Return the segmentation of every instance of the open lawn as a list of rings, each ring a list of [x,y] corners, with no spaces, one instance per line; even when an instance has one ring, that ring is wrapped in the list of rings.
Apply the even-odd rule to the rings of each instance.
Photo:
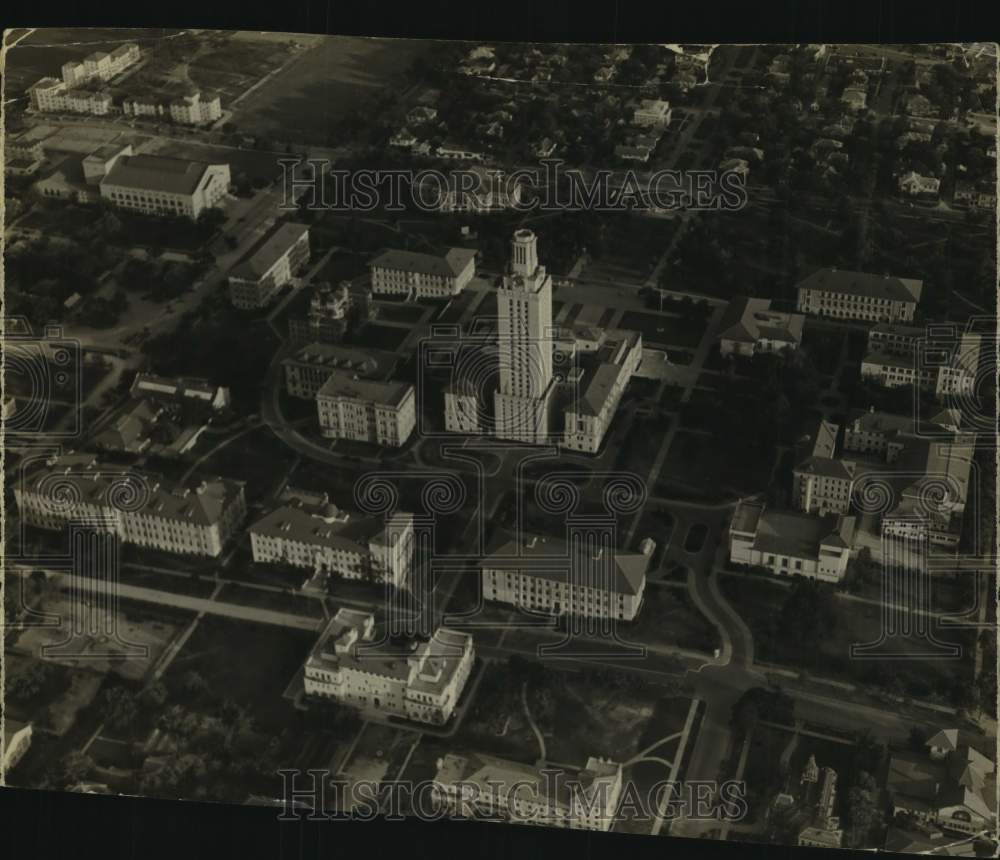
[[[714,626],[704,617],[691,600],[686,590],[681,588],[647,585],[643,601],[643,606],[636,620],[621,629],[623,637],[629,641],[656,647],[677,647],[706,652],[710,652],[719,645],[718,635]]]
[[[871,659],[858,659],[851,656],[851,645],[861,646],[879,641],[882,631],[882,608],[833,597],[833,629],[821,642],[818,654],[782,636],[779,621],[781,609],[791,593],[791,589],[766,577],[743,574],[733,574],[722,577],[721,586],[729,602],[736,607],[754,634],[757,659],[801,669],[814,669],[824,674],[864,684],[871,684],[898,694],[927,699],[952,700],[958,688],[971,686],[972,638],[971,632],[935,625],[932,629],[937,640],[961,644],[963,650],[960,658],[943,659],[933,656],[929,645],[916,637],[890,637],[885,646],[907,655],[901,659],[880,658],[875,651]]]
[[[316,638],[311,634],[295,630],[251,623],[214,616],[205,616],[163,677],[164,682],[177,701],[183,702],[188,698],[180,686],[185,675],[194,671],[205,680],[208,689],[220,700],[231,699],[238,705],[247,707],[263,730],[281,731],[290,723],[294,714],[293,705],[281,696],[291,678],[304,661]]]
[[[364,347],[369,347],[389,351],[396,351],[401,347],[406,338],[410,333],[411,329],[407,327],[380,325],[376,323],[368,323],[352,336],[353,344]]]
[[[333,252],[315,276],[313,280],[318,283],[327,283],[333,285],[337,285],[346,280],[352,280],[367,273],[367,256],[353,253],[349,251],[338,250]]]
[[[166,140],[158,148],[155,154],[201,161],[229,163],[233,181],[244,175],[249,182],[270,182],[281,176],[282,168],[274,153],[249,149],[239,149],[231,147],[221,147],[186,141]]]
[[[264,83],[239,104],[233,120],[239,129],[253,134],[278,135],[302,143],[327,144],[341,117],[353,109],[362,109],[379,94],[395,74],[405,71],[411,62],[427,50],[430,43],[402,40],[381,41],[347,37],[329,37],[321,40],[312,48],[303,52],[279,73]]]
[[[622,329],[639,331],[642,335],[644,345],[685,347],[696,347],[700,342],[705,330],[705,321],[699,317],[691,317],[685,318],[680,316],[630,310],[624,313],[619,324]]]
[[[320,619],[324,617],[321,602],[314,598],[295,593],[275,592],[252,587],[233,584],[227,584],[219,596],[220,600],[237,604]],[[303,580],[308,576],[308,572],[303,570]]]
[[[527,720],[521,696],[522,685],[526,683],[528,706],[545,741],[547,761],[581,767],[589,756],[601,756],[625,763],[643,748],[639,740],[651,732],[659,737],[679,731],[684,720],[660,721],[651,727],[651,720],[661,697],[655,688],[626,688],[604,682],[585,673],[559,671],[533,664],[523,670],[524,661],[517,660],[512,663],[495,663],[488,666],[470,711],[455,737],[455,746],[505,756],[527,762],[535,761],[540,753],[538,742]]]
[[[198,468],[198,473],[205,476],[219,475],[245,481],[247,502],[251,504],[262,500],[275,491],[293,464],[295,456],[267,427],[260,427],[245,434],[209,456]],[[209,451],[220,441],[216,438],[204,435],[196,450],[200,453]]]

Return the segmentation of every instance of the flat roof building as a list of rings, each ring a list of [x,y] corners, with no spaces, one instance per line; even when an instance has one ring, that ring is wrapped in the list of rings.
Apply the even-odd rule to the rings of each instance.
[[[622,788],[622,764],[591,756],[583,768],[569,772],[563,767],[521,763],[479,753],[462,755],[449,753],[437,761],[436,775],[432,784],[432,797],[446,809],[462,817],[501,815],[510,822],[580,830],[609,831],[614,823]]]
[[[449,721],[470,674],[475,658],[472,635],[440,626],[427,641],[414,640],[404,643],[388,639],[375,626],[374,615],[356,610],[340,609],[327,626],[304,664],[305,693],[310,696],[327,697],[362,711],[371,711],[434,725],[443,725]]]
[[[179,377],[170,378],[148,373],[137,373],[129,390],[133,397],[145,397],[161,402],[202,407],[214,411],[220,411],[231,405],[229,388],[215,385],[204,379]]]

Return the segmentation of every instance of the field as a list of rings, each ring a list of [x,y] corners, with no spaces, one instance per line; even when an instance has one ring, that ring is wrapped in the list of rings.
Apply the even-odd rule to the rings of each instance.
[[[640,331],[645,345],[696,347],[700,342],[705,330],[705,320],[694,318],[687,319],[674,315],[662,315],[650,312],[626,311],[619,324],[621,329]]]
[[[259,87],[241,102],[234,113],[233,123],[242,131],[265,136],[280,133],[285,138],[301,143],[323,144],[328,142],[341,117],[352,109],[369,104],[393,74],[404,71],[417,56],[427,50],[428,43],[401,40],[381,41],[358,38],[325,38]]]
[[[636,621],[623,629],[623,637],[629,641],[656,646],[676,646],[697,651],[710,652],[719,645],[717,630],[694,605],[685,589],[660,586],[647,587],[643,601],[643,607]]]
[[[267,427],[260,427],[246,434],[217,451],[206,459],[199,468],[199,473],[203,475],[239,476],[246,484],[247,501],[252,504],[263,499],[273,492],[287,474],[295,456]],[[219,443],[213,437],[199,443],[198,452],[203,453]]]
[[[201,161],[229,163],[234,182],[242,176],[251,183],[255,181],[271,183],[281,175],[281,166],[277,160],[278,156],[271,152],[206,145],[185,141],[165,140],[156,150],[155,154]]]
[[[956,658],[944,659],[929,653],[930,646],[917,637],[890,637],[885,644],[906,653],[905,659],[861,658],[851,656],[851,648],[879,641],[882,630],[881,606],[853,603],[841,598],[833,598],[833,629],[823,638],[818,655],[782,637],[776,626],[783,605],[792,590],[771,578],[742,575],[727,575],[721,580],[722,591],[732,605],[736,606],[754,635],[757,659],[808,670],[820,666],[825,675],[886,688],[895,693],[928,699],[945,699],[955,695],[955,690],[970,683],[972,639],[969,632],[936,625],[931,629],[938,640],[962,644],[962,655]]]
[[[305,659],[314,641],[314,636],[305,632],[216,617],[205,617],[164,676],[167,687],[177,696],[177,686],[188,672],[196,672],[207,682],[208,688],[221,699],[230,698],[238,705],[251,708],[255,719],[262,729],[280,731],[290,724],[293,706],[281,696],[289,681]]]

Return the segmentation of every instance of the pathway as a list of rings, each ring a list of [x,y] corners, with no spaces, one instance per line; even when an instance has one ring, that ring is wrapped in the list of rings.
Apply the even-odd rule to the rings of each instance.
[[[521,693],[521,699],[523,710],[529,725],[537,740],[539,747],[539,761],[544,762],[547,760],[547,753],[545,740],[540,729],[534,719],[529,706],[527,696],[527,682],[522,682]]]

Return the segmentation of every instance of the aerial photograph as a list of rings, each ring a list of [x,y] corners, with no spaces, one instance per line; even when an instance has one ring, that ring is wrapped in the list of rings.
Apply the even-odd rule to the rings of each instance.
[[[2,713],[0,783],[14,788],[250,805],[287,818],[464,820],[664,838],[975,857],[997,856],[997,44],[612,44],[446,41],[207,29],[20,28],[3,33]]]

